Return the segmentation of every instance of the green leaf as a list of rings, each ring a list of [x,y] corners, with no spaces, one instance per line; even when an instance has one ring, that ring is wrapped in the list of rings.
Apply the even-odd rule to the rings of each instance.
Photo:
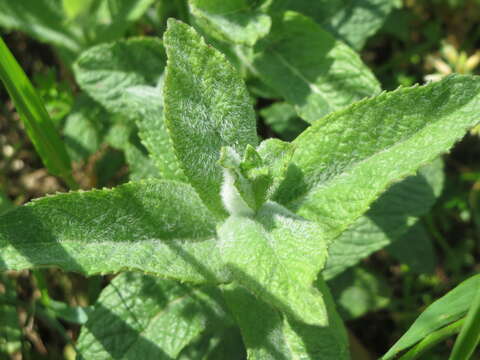
[[[83,160],[95,153],[99,148],[107,130],[106,127],[109,121],[107,112],[90,98],[83,93],[76,96],[74,107],[71,112],[67,117],[65,121],[65,125],[63,131],[64,139],[70,158],[74,161],[78,161]]]
[[[0,270],[17,270],[45,266],[57,266],[67,271],[73,271],[88,275],[100,273],[115,273],[125,269],[138,270],[184,281],[199,282],[217,282],[226,280],[216,247],[215,226],[210,213],[204,206],[193,189],[186,184],[153,180],[126,184],[111,190],[96,190],[63,194],[37,200],[25,206],[15,209],[0,217]]]
[[[116,117],[107,134],[105,139],[113,148],[124,151],[126,161],[129,168],[129,178],[135,181],[156,178],[161,178],[159,171],[152,160],[148,155],[147,151],[141,142],[138,136],[138,129],[129,121],[121,117]]]
[[[0,215],[1,215],[14,207],[12,203],[5,193],[4,192],[0,190]]]
[[[336,37],[344,41],[355,49],[360,50],[364,45],[367,39],[374,34],[382,26],[388,15],[396,6],[400,5],[400,1],[396,0],[321,0],[317,1],[305,0],[285,0],[285,8],[297,11],[303,14],[311,17]]]
[[[74,19],[79,16],[88,12],[88,11],[92,5],[93,0],[62,0],[63,9],[65,13],[70,20]]]
[[[60,301],[56,301],[50,298],[47,305],[48,309],[47,311],[51,312],[53,316],[60,318],[65,321],[75,324],[83,325],[87,322],[90,309],[89,307],[71,306],[65,303]]]
[[[240,327],[243,339],[246,346],[249,360],[279,360],[304,359],[349,360],[347,336],[341,320],[336,312],[330,295],[326,287],[321,290],[325,294],[329,311],[329,325],[324,327],[309,325],[287,319],[266,303],[251,294],[243,288],[235,285],[223,286],[224,297],[231,312]]]
[[[435,269],[436,261],[435,253],[430,236],[423,225],[421,223],[417,223],[412,227],[399,239],[388,246],[387,251],[395,258],[403,264],[407,264],[411,271],[418,274],[427,273],[433,274]]]
[[[155,0],[110,0],[108,5],[111,17],[115,21],[130,21],[132,22],[138,20],[145,12],[154,2]]]
[[[77,187],[72,177],[70,161],[64,145],[60,139],[48,114],[41,99],[37,93],[26,75],[15,59],[2,39],[0,37],[0,77],[14,103],[28,134],[43,162],[49,171],[54,175],[60,176],[67,182],[70,187]]]
[[[480,286],[479,286],[472,301],[465,319],[465,322],[456,341],[449,360],[462,360],[471,358],[480,341]]]
[[[369,312],[380,309],[388,305],[390,301],[391,292],[385,279],[378,274],[361,267],[355,267],[348,270],[331,280],[328,284],[331,289],[332,295],[335,300],[340,314],[344,320],[354,319],[360,317]]]
[[[476,275],[463,282],[444,296],[433,303],[420,315],[408,330],[390,349],[382,358],[384,360],[392,359],[400,352],[414,345],[429,334],[461,318],[466,314],[472,302],[480,287],[480,275]]]
[[[232,360],[245,360],[247,355],[246,354],[243,342],[237,326],[227,329],[222,329],[221,335],[212,335],[211,333],[207,333],[198,340],[197,342],[192,344],[183,351],[177,359],[180,360],[223,360],[227,359]]]
[[[264,164],[269,170],[269,172],[273,179],[271,186],[268,190],[267,197],[269,200],[274,195],[285,179],[288,173],[288,171],[293,155],[295,148],[291,143],[271,138],[273,139],[267,139],[261,142],[257,149],[258,153],[261,157]]]
[[[106,135],[105,140],[109,145],[116,149],[120,150],[124,150],[126,144],[131,142],[130,137],[131,139],[133,133],[137,133],[134,124],[127,120],[122,117],[116,117],[113,121]]]
[[[326,239],[334,239],[367,210],[371,203],[392,183],[414,173],[416,169],[448,150],[472,127],[479,122],[478,111],[480,103],[480,78],[471,76],[451,76],[439,82],[419,87],[401,89],[360,102],[326,117],[309,128],[292,143],[296,148],[293,157],[291,175],[283,184],[276,197],[277,201],[304,218],[318,222],[324,230]]]
[[[139,134],[162,177],[168,179],[181,180],[185,179],[175,157],[169,137],[164,125],[163,114],[163,99],[162,94],[164,69],[166,62],[165,50],[160,40],[149,38],[138,38],[140,39],[123,40],[110,44],[103,44],[92,48],[83,53],[74,66],[77,80],[82,88],[105,107],[109,112],[120,114],[129,119],[136,122],[140,130]]]
[[[129,167],[129,178],[134,181],[157,178],[161,178],[162,176],[152,160],[148,155],[146,150],[141,143],[136,132],[131,132],[128,141],[120,148],[124,150],[126,161]]]
[[[299,115],[308,122],[313,122],[325,115],[361,99],[375,95],[380,92],[380,85],[372,73],[365,65],[356,52],[341,42],[336,40],[311,19],[295,12],[286,12],[283,16],[276,19],[268,36],[260,41],[254,49],[251,66],[255,69],[255,74],[261,78],[264,82],[282,95],[290,104],[294,105]]]
[[[145,13],[155,0],[103,0],[94,13],[90,13],[89,15],[93,20],[93,25],[91,21],[89,26],[92,26],[93,33],[91,34],[92,42],[95,43],[109,42],[117,39],[123,36],[128,28]],[[86,31],[91,30],[86,27]]]
[[[62,122],[72,109],[74,102],[74,97],[71,84],[67,79],[58,80],[57,71],[54,67],[46,68],[46,72],[37,72],[33,74],[32,81],[38,94],[41,98],[49,115],[55,127],[58,128]]]
[[[0,26],[10,29],[20,30],[41,41],[49,43],[73,53],[77,53],[80,49],[82,45],[81,37],[72,27],[67,25],[64,16],[62,4],[62,0],[24,0],[20,1],[0,0]]]
[[[6,356],[6,358],[11,358],[8,356],[20,350],[21,350],[22,330],[19,325],[19,321],[16,307],[17,301],[17,295],[15,289],[15,282],[5,274],[0,274],[0,351],[0,355]]]
[[[94,99],[104,106],[109,112],[123,115],[130,119],[135,120],[142,115],[142,109],[137,105],[135,90],[139,87],[147,86],[154,89],[163,75],[166,62],[165,50],[160,40],[153,38],[136,38],[128,40],[120,40],[113,43],[98,45],[83,52],[74,65],[75,77],[82,89]],[[161,93],[158,93],[158,99],[156,106],[161,109],[162,105]],[[131,99],[132,93],[135,97],[133,103]],[[155,106],[149,102],[147,106]]]
[[[465,318],[456,321],[435,331],[430,333],[426,336],[414,346],[401,356],[400,360],[408,360],[419,359],[421,355],[430,350],[436,345],[455,335],[459,333],[460,330],[465,322]]]
[[[143,146],[136,137],[134,132],[128,143],[126,143],[123,147],[125,154],[126,161],[129,167],[129,178],[134,181],[150,179],[157,178],[162,178],[162,174],[159,171],[155,164],[152,160],[148,155]]]
[[[247,144],[255,146],[257,142],[255,116],[249,95],[236,69],[228,63],[224,56],[213,48],[208,46],[200,36],[189,26],[170,18],[164,39],[168,60],[164,91],[165,119],[175,152],[185,174],[202,199],[212,211],[221,216],[225,214],[220,195],[220,190],[223,179],[221,166],[217,164],[222,147],[230,146],[242,157]]]
[[[224,206],[231,215],[253,215],[278,188],[285,177],[294,149],[290,143],[285,142],[275,139],[268,139],[260,144],[257,150],[248,144],[242,161],[238,154],[230,147],[222,148],[219,164],[224,168],[224,181],[221,194]]]
[[[63,0],[23,0],[19,2],[14,2],[7,0],[0,0],[0,25],[10,29],[18,29],[41,41],[54,45],[61,51],[61,55],[69,62],[73,61],[83,48],[99,43],[111,41],[123,36],[132,23],[140,18],[155,0],[99,0],[92,3],[86,0],[81,5],[79,2]]]
[[[241,216],[253,216],[276,191],[285,178],[294,150],[290,143],[284,142],[277,139],[269,139],[262,142],[259,146],[257,150],[248,144],[242,161],[238,155],[232,147],[222,148],[219,164],[223,167],[224,179],[222,186],[221,194],[224,207],[230,215]]]
[[[322,238],[322,233],[317,224],[304,220],[275,203],[267,202],[257,213],[254,219],[243,217],[232,216],[218,229],[219,239],[218,245],[223,260],[230,271],[234,279],[266,301],[286,313],[292,318],[311,324],[326,325],[327,315],[322,295],[312,285],[319,271],[324,265],[326,258],[326,245]]]
[[[416,224],[419,216],[426,214],[430,210],[440,193],[442,188],[444,175],[442,159],[438,159],[433,162],[421,168],[416,176],[409,177],[391,187],[378,199],[372,205],[370,210],[362,216],[335,240],[329,248],[329,256],[323,275],[326,279],[330,279],[343,271],[347,268],[354,265],[374,252],[396,242],[402,242],[404,237],[410,228]]]
[[[139,107],[143,106],[144,112],[144,116],[137,121],[137,125],[139,129],[139,135],[142,142],[148,150],[150,156],[153,160],[160,173],[163,178],[186,182],[186,178],[175,155],[170,137],[165,126],[163,114],[163,108],[159,108],[155,106],[150,107],[149,104],[153,104],[158,102],[158,97],[153,98],[154,94],[160,94],[158,90],[152,91],[152,89],[144,89],[147,91],[140,91],[136,92],[137,100]],[[132,102],[134,95],[132,92]]]
[[[224,307],[220,291],[214,288],[196,288],[180,284],[174,281],[161,279],[137,273],[123,273],[115,278],[108,287],[103,290],[89,317],[89,320],[82,329],[77,345],[81,358],[102,360],[119,359],[172,359],[177,357],[181,350],[203,332],[205,328],[225,317]]]
[[[189,0],[190,10],[195,17],[195,22],[203,28],[206,32],[220,40],[253,46],[258,39],[268,34],[271,24],[271,19],[264,11],[266,1],[246,0],[232,0],[228,1],[220,0]]]
[[[282,97],[282,96],[267,85],[258,77],[249,77],[245,79],[248,88],[252,95],[262,98],[271,99],[278,99]],[[238,54],[231,55],[236,57],[232,60],[228,59],[240,69],[244,63],[241,62],[244,60],[246,61],[248,59],[239,58]],[[218,48],[228,56],[228,54],[220,47],[213,45]],[[297,112],[293,109],[294,115]],[[233,53],[232,48],[231,52]]]
[[[263,171],[259,175],[261,180],[257,186],[248,176],[245,166],[251,167],[256,170],[263,165],[263,161],[255,150],[249,145],[246,150],[244,159],[242,161],[239,156],[232,147],[222,148],[220,158],[218,163],[223,167],[224,177],[221,193],[223,204],[228,213],[232,215],[240,215],[249,216],[253,215],[258,208],[262,206],[265,201],[267,190],[272,181],[267,169],[263,168]],[[248,162],[247,157],[251,154],[250,162],[255,162],[246,166]]]

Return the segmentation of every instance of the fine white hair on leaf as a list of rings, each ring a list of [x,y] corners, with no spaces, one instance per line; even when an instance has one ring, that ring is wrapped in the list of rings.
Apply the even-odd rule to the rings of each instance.
[[[235,177],[234,170],[225,168],[223,170],[223,183],[221,189],[221,196],[223,204],[225,208],[230,215],[241,216],[253,216],[254,212],[247,204],[244,200],[235,186]],[[240,165],[240,157],[234,150],[230,148],[229,151],[230,151],[231,159],[234,159],[236,163],[235,165]]]

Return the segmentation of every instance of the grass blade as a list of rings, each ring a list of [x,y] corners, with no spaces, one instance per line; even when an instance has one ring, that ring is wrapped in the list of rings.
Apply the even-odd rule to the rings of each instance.
[[[469,360],[475,349],[478,345],[480,341],[480,288],[479,288],[466,317],[465,324],[464,324],[456,341],[449,360]]]
[[[465,319],[463,318],[455,322],[429,334],[423,340],[418,343],[398,360],[412,360],[419,359],[419,357],[439,343],[443,341],[453,335],[457,334],[460,330],[463,324]]]
[[[77,187],[71,173],[71,169],[70,160],[63,143],[58,135],[41,99],[37,93],[26,75],[17,62],[5,43],[0,37],[0,77],[15,105],[20,117],[24,124],[29,137],[47,169],[54,175],[61,177],[72,189]]]

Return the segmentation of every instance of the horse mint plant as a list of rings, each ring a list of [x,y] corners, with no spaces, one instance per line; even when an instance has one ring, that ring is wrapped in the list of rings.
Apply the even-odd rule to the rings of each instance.
[[[0,215],[0,271],[54,267],[87,275],[121,273],[105,288],[82,330],[77,345],[79,359],[200,359],[222,346],[229,348],[233,357],[253,359],[350,359],[346,330],[324,277],[330,250],[343,233],[362,219],[386,191],[451,149],[480,119],[480,77],[452,75],[438,82],[379,94],[377,81],[353,51],[323,30],[321,34],[338,55],[333,65],[338,73],[345,74],[351,64],[361,64],[360,76],[343,80],[350,92],[338,100],[326,92],[332,73],[325,73],[310,98],[285,87],[290,80],[282,77],[282,57],[268,50],[277,40],[292,36],[289,25],[298,30],[298,40],[283,44],[284,50],[316,32],[317,24],[302,15],[290,11],[270,24],[260,7],[251,33],[232,33],[230,40],[242,42],[241,52],[273,89],[277,89],[312,124],[291,142],[270,139],[262,140],[257,133],[255,114],[251,98],[238,71],[219,50],[209,45],[192,27],[170,18],[163,41],[139,38],[90,48],[75,61],[74,71],[81,88],[110,112],[122,115],[135,126],[158,171],[156,176],[108,189],[70,192],[38,199]],[[209,20],[210,11],[201,1],[192,1],[194,13],[201,17],[200,29],[214,26],[221,40],[225,22]],[[256,40],[260,45],[251,59],[248,54]],[[279,33],[267,36],[270,26]]]

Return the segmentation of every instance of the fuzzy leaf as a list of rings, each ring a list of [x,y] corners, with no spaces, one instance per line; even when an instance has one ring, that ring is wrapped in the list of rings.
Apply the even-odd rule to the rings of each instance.
[[[153,160],[160,173],[163,178],[180,181],[187,181],[185,177],[174,152],[170,137],[165,126],[163,114],[163,108],[157,105],[160,100],[163,104],[163,99],[160,98],[161,90],[160,86],[154,89],[148,87],[132,89],[131,96],[132,104],[135,100],[139,109],[143,108],[143,116],[137,120],[137,125],[139,129],[139,135],[142,142],[148,150],[149,155]]]
[[[160,173],[158,168],[149,156],[146,150],[140,142],[136,133],[132,133],[128,141],[121,148],[124,152],[126,161],[129,167],[129,180],[136,181],[155,178],[159,179],[165,175]]]
[[[480,107],[480,77],[458,75],[449,77],[439,82],[419,87],[402,89],[365,100],[330,115],[315,123],[292,143],[296,148],[293,157],[290,178],[284,181],[275,199],[304,218],[316,221],[322,226],[328,239],[334,239],[367,210],[371,203],[392,183],[412,174],[422,165],[432,161],[437,156],[447,151],[472,127],[479,122],[478,111]]]
[[[149,86],[155,88],[163,74],[166,62],[165,50],[160,40],[153,38],[138,38],[127,40],[122,40],[107,44],[98,45],[82,53],[74,66],[75,75],[79,84],[92,98],[100,103],[110,112],[124,115],[135,120],[141,113],[141,109],[132,106],[129,89],[141,86]],[[162,101],[159,95],[157,106],[161,108]]]
[[[274,360],[307,359],[344,360],[349,359],[346,333],[341,320],[335,310],[333,302],[327,288],[323,287],[322,291],[325,295],[329,312],[329,325],[324,327],[309,325],[287,319],[266,303],[252,295],[244,288],[233,285],[223,287],[225,299],[229,308],[236,320],[241,330],[243,339],[245,343],[249,360]]]
[[[217,163],[222,147],[231,146],[241,157],[247,144],[255,146],[257,142],[255,116],[249,95],[236,69],[230,65],[222,54],[206,44],[202,38],[189,26],[170,18],[164,40],[168,57],[167,71],[164,90],[165,116],[166,124],[170,134],[175,152],[188,179],[211,210],[221,216],[226,215],[219,195],[222,182],[222,169]]]
[[[380,91],[380,86],[373,74],[362,61],[356,52],[341,42],[336,40],[311,19],[295,12],[287,12],[280,18],[276,19],[268,36],[260,41],[254,49],[252,65],[256,71],[257,75],[268,85],[281,94],[290,104],[294,105],[299,115],[308,122],[313,122],[325,115],[366,97],[377,95]]]
[[[219,164],[224,168],[224,182],[222,185],[222,199],[225,207],[230,214],[254,214],[276,190],[284,179],[294,150],[290,143],[284,142],[277,139],[268,139],[260,144],[256,151],[251,145],[247,145],[243,160],[238,155],[232,148],[222,148]]]
[[[89,320],[82,329],[77,346],[82,359],[114,360],[139,358],[144,359],[172,359],[177,357],[181,350],[203,332],[210,322],[220,321],[225,315],[223,302],[219,290],[214,288],[196,288],[180,284],[175,281],[161,279],[137,273],[123,273],[115,278],[103,291],[89,316]]]
[[[204,206],[193,189],[186,184],[164,181],[146,181],[139,183],[130,183],[111,190],[96,190],[63,194],[37,200],[25,206],[15,209],[0,217],[0,270],[17,270],[45,266],[57,266],[67,271],[73,271],[88,275],[99,273],[115,273],[125,269],[138,270],[184,281],[199,282],[217,282],[225,279],[215,245],[215,226],[210,213]]]
[[[148,155],[147,151],[139,139],[137,129],[131,122],[119,116],[109,129],[106,140],[113,148],[124,151],[126,161],[129,167],[129,179],[135,181],[156,178],[161,178],[158,168],[155,165],[153,161]]]
[[[265,0],[260,1],[250,0],[232,0],[228,1],[220,0],[190,0],[190,10],[195,17],[195,22],[211,35],[216,37],[221,40],[253,46],[258,39],[267,34],[270,29],[271,23],[270,17],[265,13],[261,7]]]
[[[109,117],[106,111],[97,103],[83,93],[77,96],[73,109],[67,117],[65,121],[65,125],[63,131],[64,139],[70,158],[74,161],[78,161],[83,160],[95,153],[99,148],[107,129],[105,128],[109,121]]]
[[[322,296],[312,285],[319,271],[324,265],[326,258],[326,247],[317,224],[302,219],[277,204],[268,202],[256,213],[255,220],[247,217],[232,216],[225,222],[219,230],[219,249],[226,266],[232,273],[232,277],[263,299],[287,314],[292,318],[311,324],[325,325],[327,316]]]
[[[402,4],[397,0],[321,0],[317,1],[305,0],[284,0],[284,7],[301,13],[311,17],[336,37],[344,41],[355,49],[360,50],[364,45],[367,39],[371,36],[382,26],[388,15],[396,6]]]
[[[431,208],[442,190],[444,174],[442,159],[438,159],[431,163],[421,168],[416,176],[409,177],[391,187],[378,199],[372,205],[370,210],[362,216],[335,240],[329,248],[329,255],[323,275],[325,279],[331,279],[349,267],[354,265],[374,252],[396,242],[403,242],[408,230],[417,223],[419,217],[427,213]]]
[[[248,216],[253,215],[256,210],[264,204],[266,192],[271,181],[268,171],[261,172],[261,179],[260,183],[261,187],[256,191],[255,183],[248,176],[244,170],[246,159],[241,160],[237,153],[231,147],[222,148],[220,158],[218,163],[223,167],[224,179],[221,193],[223,204],[228,213],[232,215],[243,215]],[[263,165],[262,160],[253,148],[250,145],[246,150],[246,157],[249,154],[254,154],[256,164],[252,166],[257,167]]]
[[[75,65],[76,78],[82,88],[105,107],[109,112],[119,114],[137,123],[141,139],[163,178],[175,180],[185,180],[175,155],[169,137],[164,125],[163,112],[163,98],[162,94],[164,69],[166,62],[165,50],[160,40],[149,38],[138,38],[140,39],[123,40],[110,44],[99,45],[84,52]]]
[[[419,316],[408,330],[390,349],[382,358],[384,360],[392,359],[401,351],[412,346],[429,334],[465,316],[480,286],[480,275],[476,275],[466,280],[452,290],[444,296],[433,303]]]
[[[281,184],[285,179],[287,175],[288,168],[291,162],[293,154],[295,150],[291,143],[282,141],[277,139],[268,139],[261,142],[257,149],[258,153],[261,157],[265,166],[267,166],[272,177],[273,181],[268,191],[267,198],[270,199],[278,189]]]

